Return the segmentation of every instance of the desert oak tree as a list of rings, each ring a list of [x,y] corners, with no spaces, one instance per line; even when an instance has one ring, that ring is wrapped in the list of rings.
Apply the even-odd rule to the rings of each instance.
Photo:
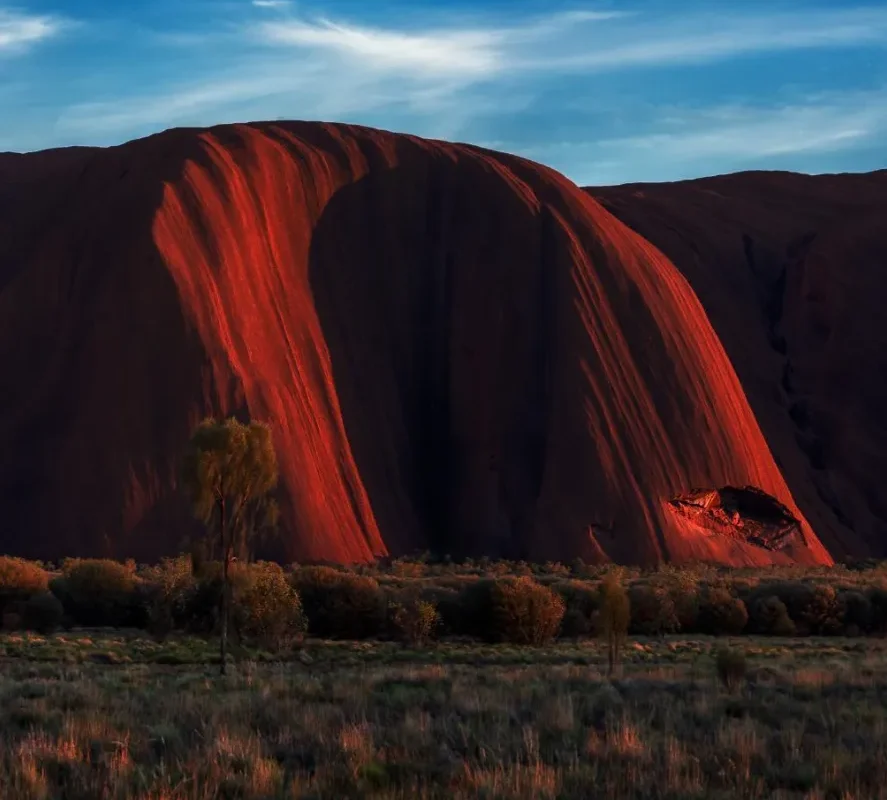
[[[222,675],[226,672],[228,625],[231,599],[230,567],[236,553],[249,549],[252,542],[267,526],[268,520],[275,521],[277,509],[272,494],[278,483],[279,471],[270,429],[267,425],[258,422],[242,423],[232,417],[221,422],[210,418],[201,422],[192,435],[183,463],[183,486],[188,494],[195,514],[205,525],[206,537],[213,550],[221,554],[223,586],[221,602],[221,633],[220,654]]]

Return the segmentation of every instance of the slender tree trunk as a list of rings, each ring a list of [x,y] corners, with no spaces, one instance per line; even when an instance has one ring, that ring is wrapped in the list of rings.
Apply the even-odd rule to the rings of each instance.
[[[229,577],[228,573],[229,557],[229,548],[226,535],[225,502],[223,497],[220,506],[220,538],[222,549],[222,570],[223,584],[221,602],[220,660],[220,673],[223,677],[227,671],[227,648],[229,607],[228,598],[228,589]]]

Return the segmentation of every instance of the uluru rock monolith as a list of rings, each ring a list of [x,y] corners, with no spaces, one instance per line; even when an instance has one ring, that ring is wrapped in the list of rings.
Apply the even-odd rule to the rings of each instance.
[[[200,130],[175,130],[117,147],[0,156],[0,312],[5,322],[0,349],[0,493],[4,510],[0,549],[29,556],[106,554],[150,558],[177,551],[189,518],[176,486],[177,465],[191,429],[203,415],[247,415],[271,423],[282,469],[282,558],[355,562],[420,550],[535,559],[606,559],[635,563],[705,559],[732,564],[831,563],[830,555],[787,485],[715,330],[689,282],[666,256],[562,175],[514,156],[351,126],[314,123],[259,123]]]
[[[670,184],[638,184],[587,190],[609,210],[668,256],[694,289],[739,376],[755,415],[798,503],[828,549],[836,556],[887,556],[887,501],[882,478],[887,468],[887,332],[883,310],[887,304],[887,170],[872,173],[810,176],[783,172],[749,172]]]

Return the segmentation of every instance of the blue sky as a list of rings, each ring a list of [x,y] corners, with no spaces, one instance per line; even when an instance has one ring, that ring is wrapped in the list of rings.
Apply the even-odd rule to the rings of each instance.
[[[0,0],[0,150],[26,151],[65,145],[112,145],[170,127],[263,119],[318,119],[353,122],[430,137],[470,142],[523,155],[554,166],[581,185],[679,179],[746,169],[790,169],[810,172],[859,171],[887,167],[887,0],[859,5],[850,0],[733,0],[612,0],[593,3],[551,0],[45,0]]]

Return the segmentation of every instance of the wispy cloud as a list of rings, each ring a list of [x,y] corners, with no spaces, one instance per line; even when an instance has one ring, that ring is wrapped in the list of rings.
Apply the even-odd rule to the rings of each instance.
[[[502,35],[494,30],[464,30],[412,33],[335,23],[324,18],[316,22],[292,21],[262,24],[257,32],[265,42],[277,45],[290,45],[335,53],[346,59],[356,60],[380,70],[394,70],[411,69],[430,74],[485,75],[498,69],[502,60],[498,47]]]
[[[385,69],[413,68],[432,73],[450,72],[485,77],[497,72],[586,72],[718,61],[748,54],[887,43],[887,7],[807,10],[803,14],[783,12],[678,14],[665,17],[612,11],[581,11],[559,12],[525,21],[522,25],[478,26],[415,32],[367,27],[328,20],[287,19],[262,23],[255,30],[259,38],[270,44],[332,52],[370,68]]]
[[[538,126],[541,118],[543,143],[524,141],[513,149],[563,169],[580,180],[594,181],[631,163],[668,159],[677,164],[710,157],[738,161],[856,146],[881,128],[877,112],[834,99],[789,101],[780,106],[735,105],[684,112],[684,120],[646,119],[621,136],[609,121],[596,135],[591,124],[581,130],[579,143],[567,142],[557,149],[559,109],[550,107],[549,93],[580,75],[590,80],[572,99],[597,105],[601,101],[591,83],[594,74],[714,62],[755,54],[887,44],[887,6],[829,9],[814,5],[791,14],[782,7],[733,5],[730,12],[674,4],[635,12],[600,10],[556,11],[532,17],[448,17],[449,25],[417,24],[417,16],[384,24],[306,15],[284,0],[253,0],[237,4],[238,12],[187,34],[202,39],[201,57],[188,68],[189,79],[155,82],[151,90],[97,102],[75,102],[58,114],[57,136],[85,141],[133,136],[175,125],[193,125],[258,118],[334,119],[400,129],[441,138],[505,139],[502,120],[527,110]],[[586,112],[570,108],[578,121]]]
[[[33,45],[50,38],[58,33],[62,25],[61,21],[51,16],[30,16],[22,13],[0,8],[0,55],[22,52]]]
[[[760,13],[712,12],[696,15],[679,15],[663,19],[633,18],[622,25],[609,28],[583,46],[561,48],[559,54],[545,53],[542,58],[532,55],[521,62],[524,68],[552,69],[566,71],[594,71],[710,62],[757,53],[842,47],[887,42],[887,7],[807,10],[790,14],[781,11]]]
[[[865,139],[882,135],[887,127],[887,91],[823,96],[775,108],[764,108],[735,105],[702,110],[677,118],[671,117],[661,130],[644,135],[598,142],[601,148],[624,151],[650,151],[663,158],[686,160],[725,156],[737,159],[752,158],[756,159],[795,153],[818,152],[844,148]]]
[[[702,171],[728,171],[756,168],[772,168],[774,159],[816,154],[830,154],[882,141],[887,135],[887,92],[886,88],[868,91],[822,93],[782,105],[770,106],[734,104],[700,109],[663,109],[644,125],[646,133],[621,138],[554,142],[524,149],[523,154],[561,168],[568,164],[577,183],[591,185],[648,180],[677,180]]]

